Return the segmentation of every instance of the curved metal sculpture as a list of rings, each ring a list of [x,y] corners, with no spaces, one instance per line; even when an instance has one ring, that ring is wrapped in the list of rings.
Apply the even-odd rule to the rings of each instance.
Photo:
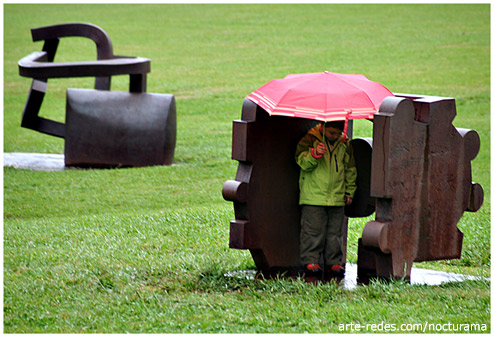
[[[176,136],[176,116],[174,96],[161,94],[162,99],[157,99],[155,94],[146,94],[146,83],[147,75],[150,71],[150,60],[145,58],[120,56],[114,55],[111,41],[107,33],[97,26],[86,23],[69,23],[31,29],[33,41],[45,41],[42,52],[33,52],[19,61],[19,75],[33,79],[29,95],[23,113],[21,126],[54,136],[66,139],[66,165],[91,166],[129,166],[168,165],[172,163]],[[87,96],[86,104],[97,94],[99,98],[97,103],[99,114],[95,117],[87,106],[80,105],[67,112],[65,124],[38,116],[47,88],[48,78],[95,77],[95,90],[91,92],[76,92]],[[71,36],[86,37],[95,42],[97,51],[97,61],[54,63],[54,58],[61,38]],[[150,120],[146,123],[145,129],[133,127],[133,123],[123,122],[118,110],[123,101],[128,105],[139,97],[146,97],[144,106],[134,106],[133,112],[138,120]],[[109,92],[111,85],[111,77],[115,75],[129,75],[129,93]],[[88,118],[76,119],[81,124],[69,126],[69,121],[73,119],[71,114],[92,115]],[[153,154],[142,158],[135,149],[142,148],[153,149]],[[86,148],[86,154],[79,160],[79,153],[73,151],[75,147]],[[84,144],[70,145],[84,138]],[[67,93],[73,100],[76,90]],[[119,137],[110,139],[109,133]],[[99,133],[91,131],[96,127]],[[120,96],[115,102],[115,94]],[[104,91],[103,97],[98,91]],[[90,134],[93,138],[85,138]],[[155,107],[150,109],[150,103]],[[82,123],[86,119],[88,124]],[[108,150],[101,151],[102,147]]]

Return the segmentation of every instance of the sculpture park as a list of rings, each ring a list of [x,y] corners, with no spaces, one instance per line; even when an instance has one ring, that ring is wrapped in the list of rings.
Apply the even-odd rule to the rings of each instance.
[[[4,5],[4,68],[3,332],[14,333],[490,333],[490,145],[490,5],[484,4],[8,4]],[[322,274],[310,275],[300,261],[300,167],[295,158],[298,143],[320,122],[323,136],[335,121],[344,125],[338,139],[354,152],[357,189],[344,209],[342,247],[344,272],[333,277],[321,255]],[[303,105],[323,102],[315,98],[317,83],[299,97],[262,91],[269,82],[300,81],[307,75],[320,81],[343,77],[363,85],[369,93],[370,107],[348,104],[366,101],[336,91],[328,103],[347,102],[345,106],[320,107]],[[284,96],[298,103],[276,109],[273,103]],[[312,162],[326,158],[315,148]]]

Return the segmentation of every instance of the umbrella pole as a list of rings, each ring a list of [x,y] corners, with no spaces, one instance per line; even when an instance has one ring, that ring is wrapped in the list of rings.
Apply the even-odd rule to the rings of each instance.
[[[347,137],[348,123],[348,119],[346,119],[345,122],[344,129],[343,138],[343,142],[345,141]]]
[[[325,144],[325,130],[326,122],[323,122],[323,144]]]
[[[343,140],[342,139],[343,143],[346,139],[347,137],[348,126],[349,118],[349,113],[348,113],[345,119],[344,129]]]

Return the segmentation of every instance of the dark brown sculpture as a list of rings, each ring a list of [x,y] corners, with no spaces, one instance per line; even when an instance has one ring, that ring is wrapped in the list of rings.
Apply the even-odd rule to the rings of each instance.
[[[299,200],[299,168],[294,159],[296,145],[309,129],[320,122],[314,120],[298,119],[290,117],[270,116],[266,111],[246,98],[243,104],[241,120],[233,121],[232,158],[239,161],[236,178],[225,183],[223,187],[223,195],[226,200],[233,201],[236,219],[230,223],[230,247],[237,249],[249,249],[258,269],[266,275],[281,272],[295,274],[300,271],[299,248],[300,217]],[[350,212],[352,216],[366,216],[373,213],[373,204],[369,213],[369,189],[360,193],[360,197],[355,196],[355,207]],[[369,144],[365,141],[356,145],[356,151],[369,152]],[[352,125],[350,121],[347,135],[351,136]],[[371,179],[364,174],[359,178],[362,180]],[[357,160],[357,169],[365,162]]]
[[[463,234],[456,226],[464,211],[476,211],[481,207],[483,200],[483,190],[479,184],[472,183],[471,162],[477,155],[480,147],[480,139],[474,130],[457,129],[451,124],[456,114],[455,102],[453,98],[401,95],[401,97],[386,98],[374,118],[371,195],[376,198],[376,220],[367,223],[363,231],[359,249],[359,276],[366,278],[369,274],[385,278],[409,278],[413,262],[460,258],[461,254]]]
[[[127,166],[168,165],[172,163],[176,136],[176,116],[174,95],[162,95],[158,99],[156,94],[146,94],[146,77],[150,69],[150,60],[138,57],[127,57],[114,55],[111,40],[103,30],[95,25],[84,23],[70,23],[31,29],[33,41],[45,40],[42,52],[35,52],[19,60],[19,75],[33,79],[31,89],[24,109],[21,126],[58,137],[66,138],[65,165],[110,167]],[[75,95],[85,95],[85,102],[67,109],[66,124],[43,118],[38,116],[47,88],[48,78],[66,78],[69,77],[96,77],[94,90],[90,92],[68,91],[68,103],[74,102]],[[70,36],[86,37],[94,41],[97,48],[97,61],[53,63],[60,38]],[[113,75],[129,75],[129,93],[109,92]],[[153,153],[139,154],[138,148],[144,148]],[[133,106],[132,112],[120,113],[127,106]],[[136,105],[131,102],[142,100],[144,105]],[[127,115],[128,119],[122,120],[123,115]],[[84,147],[85,153],[78,152]],[[99,99],[92,101],[91,96]],[[69,126],[70,120],[75,122]],[[97,116],[92,113],[98,111]]]
[[[375,115],[373,139],[356,139],[352,141],[358,170],[357,191],[352,205],[346,207],[345,212],[348,217],[370,216],[376,210],[376,220],[367,224],[359,241],[358,270],[360,280],[374,276],[386,278],[409,277],[412,263],[416,261],[460,258],[463,235],[456,226],[464,211],[477,211],[484,200],[481,186],[472,182],[470,161],[474,159],[479,150],[480,143],[477,133],[471,130],[456,129],[451,123],[456,113],[454,99],[407,95],[384,99],[379,113]],[[268,115],[263,109],[246,99],[243,104],[241,120],[233,121],[232,158],[239,161],[236,179],[225,182],[222,196],[234,204],[235,218],[230,225],[230,248],[249,249],[258,269],[266,274],[281,272],[296,273],[300,271],[299,251],[300,213],[298,204],[299,190],[298,185],[299,169],[294,160],[295,145],[317,121]],[[350,124],[349,137],[352,132]]]

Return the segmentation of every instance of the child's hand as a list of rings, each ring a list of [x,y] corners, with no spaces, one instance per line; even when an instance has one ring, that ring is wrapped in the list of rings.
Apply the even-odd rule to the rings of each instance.
[[[316,154],[319,155],[324,155],[326,153],[327,149],[327,148],[324,143],[319,143],[316,148]]]
[[[353,201],[351,197],[349,197],[345,196],[345,205],[350,205],[352,202]]]

